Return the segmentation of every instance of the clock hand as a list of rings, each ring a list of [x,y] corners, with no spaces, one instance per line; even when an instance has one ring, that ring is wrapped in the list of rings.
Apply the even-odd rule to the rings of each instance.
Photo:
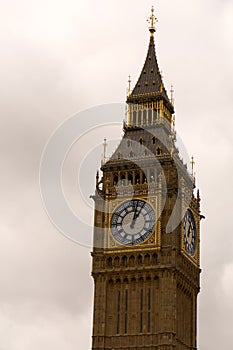
[[[136,216],[136,218],[138,218],[141,212],[143,207],[144,207],[145,203],[141,206],[141,207]]]
[[[137,217],[137,212],[138,204],[138,200],[137,203],[135,207],[133,219],[133,222]]]
[[[137,212],[138,205],[136,208],[136,209],[134,213],[133,220],[130,226],[132,229],[134,227],[135,223],[135,222],[139,216],[145,204],[145,203],[139,208],[141,209]]]
[[[132,221],[130,225],[130,228],[134,228],[135,222],[138,216],[137,215],[138,201],[137,202],[137,203],[135,207],[134,214]]]
[[[132,223],[131,221],[130,228],[134,229],[132,228],[134,228],[137,217],[135,218],[133,218]]]
[[[190,237],[190,233],[191,229],[190,231],[191,227],[191,224],[189,222],[189,225],[187,235],[189,239]]]

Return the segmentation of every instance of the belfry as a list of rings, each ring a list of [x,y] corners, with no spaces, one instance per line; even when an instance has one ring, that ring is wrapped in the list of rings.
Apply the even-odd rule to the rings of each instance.
[[[176,142],[176,133],[174,125],[174,108],[173,97],[168,97],[157,62],[155,45],[156,18],[152,7],[149,31],[149,46],[145,62],[138,80],[133,90],[127,94],[127,120],[124,124],[124,135],[118,147],[109,159],[104,161],[101,168],[102,176],[97,175],[96,179],[94,227],[94,235],[92,256],[93,260],[92,273],[94,281],[94,309],[92,350],[121,350],[125,349],[140,350],[169,350],[173,349],[184,350],[195,350],[197,346],[197,297],[200,287],[200,197],[195,188],[194,174],[189,172],[180,155]]]

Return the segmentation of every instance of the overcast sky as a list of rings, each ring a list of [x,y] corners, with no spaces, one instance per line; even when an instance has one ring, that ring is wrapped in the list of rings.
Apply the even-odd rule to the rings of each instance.
[[[128,76],[130,72],[134,85],[142,68],[148,46],[149,34],[146,20],[150,12],[151,1],[127,0],[108,1],[52,0],[10,0],[1,2],[0,15],[1,19],[0,112],[2,124],[0,133],[1,175],[0,315],[0,350],[61,350],[90,349],[91,343],[93,288],[91,274],[90,248],[85,248],[64,237],[52,224],[45,211],[41,200],[39,186],[39,166],[43,149],[51,134],[68,117],[82,110],[98,105],[115,102],[124,103]],[[201,292],[199,298],[198,342],[200,350],[227,349],[233,344],[233,263],[232,202],[233,94],[233,2],[229,0],[165,0],[154,3],[159,21],[156,36],[157,55],[167,89],[173,84],[175,88],[175,102],[177,129],[189,153],[194,155],[196,162],[197,184],[201,191],[202,211],[206,218],[202,223],[202,237],[201,241],[202,261]],[[88,173],[89,185],[83,190],[83,195],[89,206],[87,221],[92,222],[92,211],[88,197],[94,190],[96,163]],[[66,183],[71,202],[74,192],[68,180],[75,178],[77,174],[68,161]],[[108,137],[108,129],[96,135],[96,146],[102,143],[104,132]],[[90,151],[90,144],[84,142],[81,148]],[[116,128],[115,133],[121,135],[121,128]],[[79,147],[76,158],[81,160]]]

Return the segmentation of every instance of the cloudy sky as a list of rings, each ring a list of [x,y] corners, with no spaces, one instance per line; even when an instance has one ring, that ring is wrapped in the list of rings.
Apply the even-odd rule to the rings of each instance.
[[[0,15],[1,19],[0,112],[2,124],[0,133],[1,173],[0,318],[0,350],[59,350],[90,349],[91,339],[93,286],[90,274],[91,270],[90,247],[83,247],[60,234],[46,214],[41,199],[39,185],[39,171],[41,155],[47,141],[56,128],[70,116],[93,106],[125,101],[126,85],[129,73],[135,83],[145,58],[149,38],[146,20],[152,5],[151,1],[127,0],[108,1],[54,0],[1,1]],[[229,0],[164,0],[155,2],[159,22],[156,37],[157,56],[167,88],[173,83],[175,90],[177,130],[190,154],[194,155],[196,162],[197,184],[201,192],[203,213],[207,218],[202,223],[202,288],[199,298],[198,342],[200,350],[227,348],[233,343],[232,325],[233,321],[233,242],[231,218],[232,214],[232,177],[233,169],[232,154],[233,142],[232,131],[233,87],[233,2]],[[64,178],[68,198],[73,205],[75,186],[69,184],[69,179],[77,179],[77,173],[69,160],[74,159],[85,165],[85,160],[80,155],[90,152],[90,139],[84,139],[67,162]],[[87,220],[87,234],[91,233],[92,209],[88,197],[94,190],[95,174],[99,159],[88,171],[88,182],[83,190],[82,199],[76,197],[76,202],[85,201],[88,208]],[[122,130],[118,127],[113,131],[107,129],[96,133],[96,148],[100,145],[104,135],[113,137]],[[80,127],[86,123],[80,117]]]

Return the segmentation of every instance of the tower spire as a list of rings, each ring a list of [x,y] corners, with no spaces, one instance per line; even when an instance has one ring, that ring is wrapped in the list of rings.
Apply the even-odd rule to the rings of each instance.
[[[133,105],[140,105],[142,107],[148,108],[148,105],[153,106],[151,112],[155,111],[159,116],[166,119],[170,124],[172,121],[172,115],[174,112],[174,108],[172,103],[168,97],[167,92],[164,86],[162,72],[160,71],[156,55],[155,45],[154,34],[156,30],[155,25],[158,20],[157,19],[154,13],[154,8],[152,5],[151,15],[148,19],[150,36],[149,45],[146,58],[140,75],[138,80],[136,84],[130,93],[127,97],[127,103]],[[140,121],[135,124],[145,126],[145,123],[140,123],[141,118],[139,116],[134,119]],[[129,121],[130,125],[135,125],[131,118],[132,111],[130,111],[130,116]]]

